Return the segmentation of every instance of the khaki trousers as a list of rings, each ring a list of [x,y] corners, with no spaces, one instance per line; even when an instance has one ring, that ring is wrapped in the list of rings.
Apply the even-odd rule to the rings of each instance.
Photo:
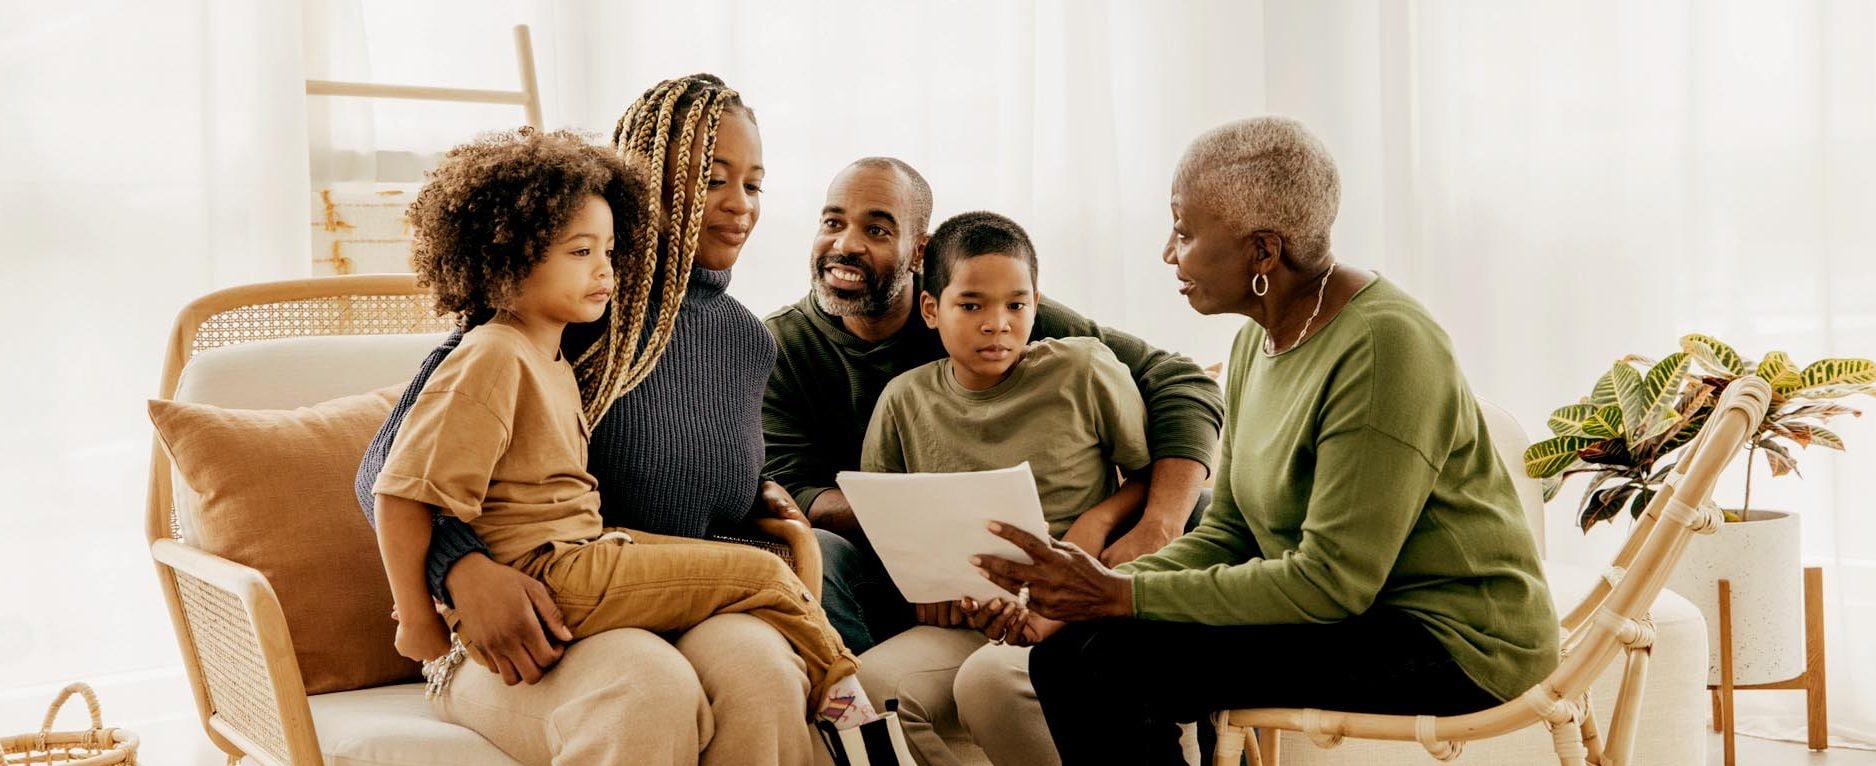
[[[1048,766],[1061,763],[1028,673],[1029,648],[990,644],[981,634],[970,630],[915,626],[875,646],[864,654],[860,680],[876,707],[897,698],[900,720],[915,759],[923,766],[958,766],[960,759],[945,742],[946,738],[968,738],[997,766]],[[1188,763],[1200,763],[1195,726],[1182,725],[1181,742]]]
[[[818,705],[830,684],[856,672],[858,662],[845,647],[816,599],[781,559],[770,553],[748,546],[616,529],[595,541],[574,543],[553,542],[514,561],[512,566],[546,585],[576,640],[618,628],[637,628],[663,634],[682,632],[718,614],[744,613],[763,621],[783,637],[804,661],[810,684],[808,700]],[[474,647],[469,647],[479,663],[484,661]]]
[[[672,642],[638,628],[607,631],[575,642],[539,684],[505,686],[498,675],[469,664],[462,667],[433,704],[442,720],[471,728],[527,766],[660,766],[775,764],[802,766],[827,760],[811,729],[803,719],[808,687],[802,661],[774,630],[750,615],[728,614],[707,619]]]

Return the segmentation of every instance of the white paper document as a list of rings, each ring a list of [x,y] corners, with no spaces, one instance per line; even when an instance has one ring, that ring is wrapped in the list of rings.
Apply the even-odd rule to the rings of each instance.
[[[995,598],[1014,600],[1014,595],[988,581],[969,563],[973,555],[993,555],[1027,563],[1031,560],[1018,547],[988,532],[987,523],[994,519],[1047,540],[1049,534],[1028,462],[1006,469],[961,473],[878,473],[842,471],[836,479],[868,539],[903,595],[912,603],[932,603],[970,597],[982,603]]]

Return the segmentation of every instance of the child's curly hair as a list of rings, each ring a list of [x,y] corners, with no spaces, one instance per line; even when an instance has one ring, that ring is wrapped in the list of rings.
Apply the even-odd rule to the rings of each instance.
[[[448,152],[408,209],[414,235],[412,263],[420,285],[431,289],[438,314],[455,314],[464,329],[482,324],[513,299],[532,268],[541,261],[554,237],[569,224],[591,195],[603,198],[611,207],[616,244],[611,258],[619,283],[628,285],[656,266],[632,255],[630,243],[656,237],[658,215],[657,184],[640,162],[619,155],[570,131],[546,132],[526,128],[485,134]]]

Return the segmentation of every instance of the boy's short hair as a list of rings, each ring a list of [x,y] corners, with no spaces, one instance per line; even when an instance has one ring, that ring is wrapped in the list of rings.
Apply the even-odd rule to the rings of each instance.
[[[971,258],[992,254],[1002,254],[1027,264],[1031,272],[1033,288],[1038,276],[1037,258],[1027,233],[1021,226],[1007,217],[989,211],[973,211],[956,215],[943,222],[932,235],[925,248],[922,276],[922,289],[936,298],[941,298],[956,263]]]
[[[485,322],[517,295],[522,281],[544,256],[555,235],[565,228],[592,195],[603,198],[611,209],[616,242],[612,257],[615,273],[628,273],[622,262],[631,250],[623,245],[648,233],[656,220],[656,185],[637,161],[625,159],[571,131],[545,132],[525,128],[483,135],[446,153],[408,210],[414,237],[412,263],[419,285],[432,289],[437,314],[454,314],[465,329]]]

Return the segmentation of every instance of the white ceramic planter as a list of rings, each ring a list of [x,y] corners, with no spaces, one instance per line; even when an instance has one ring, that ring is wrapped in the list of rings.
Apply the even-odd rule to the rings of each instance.
[[[1731,589],[1734,683],[1738,685],[1783,681],[1803,672],[1803,604],[1799,517],[1790,513],[1754,510],[1749,521],[1724,523],[1715,534],[1694,536],[1667,586],[1696,604],[1707,620],[1709,652],[1709,684],[1720,683],[1719,649],[1720,629],[1717,581],[1729,579]]]

